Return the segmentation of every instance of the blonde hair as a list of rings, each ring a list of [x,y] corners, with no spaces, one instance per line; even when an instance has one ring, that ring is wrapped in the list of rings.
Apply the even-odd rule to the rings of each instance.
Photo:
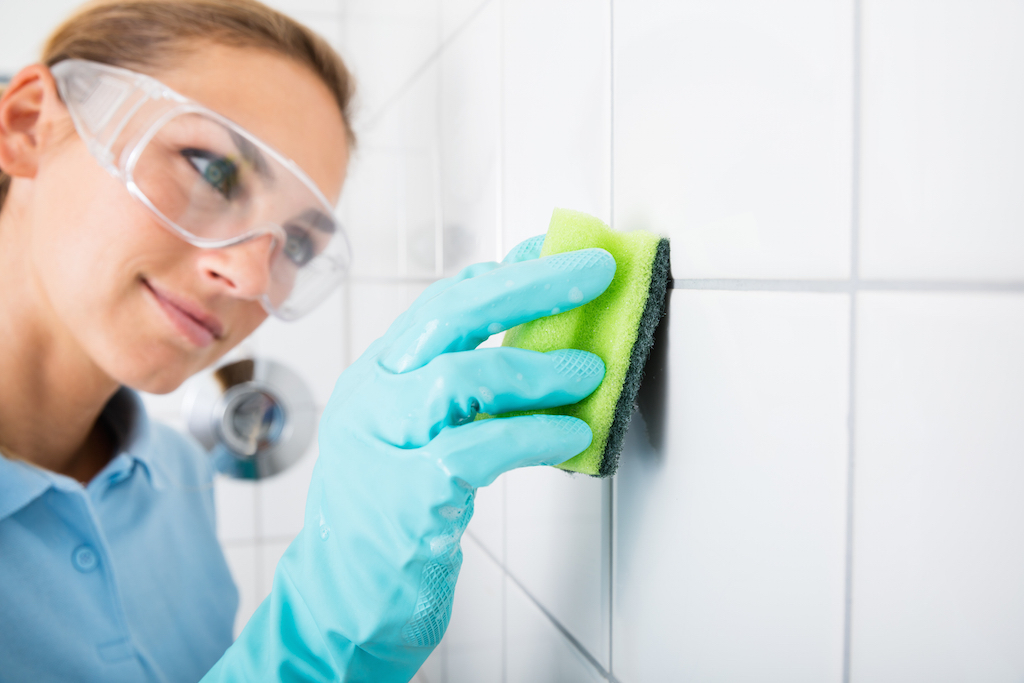
[[[167,65],[204,42],[212,42],[233,47],[265,49],[293,59],[307,67],[321,79],[335,98],[351,144],[356,143],[351,124],[351,105],[354,94],[354,80],[339,55],[326,41],[311,30],[287,16],[255,0],[102,0],[85,5],[58,27],[48,39],[42,52],[42,60],[48,67],[66,59],[84,59],[141,71]],[[0,170],[0,210],[12,179]],[[5,88],[0,83],[0,97]]]

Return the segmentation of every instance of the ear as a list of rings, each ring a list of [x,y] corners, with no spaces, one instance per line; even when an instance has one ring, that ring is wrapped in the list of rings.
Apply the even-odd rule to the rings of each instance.
[[[52,75],[44,65],[36,64],[23,69],[12,79],[0,100],[0,169],[13,177],[35,177],[43,149],[53,129],[53,115],[62,107]]]

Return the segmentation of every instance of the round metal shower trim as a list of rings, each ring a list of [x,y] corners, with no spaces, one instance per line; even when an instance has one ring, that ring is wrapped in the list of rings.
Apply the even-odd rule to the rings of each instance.
[[[191,433],[208,451],[219,471],[229,476],[242,479],[262,479],[283,471],[300,459],[312,441],[316,426],[316,407],[308,387],[296,373],[281,363],[264,359],[247,359],[226,364],[192,379],[182,404],[183,417]]]

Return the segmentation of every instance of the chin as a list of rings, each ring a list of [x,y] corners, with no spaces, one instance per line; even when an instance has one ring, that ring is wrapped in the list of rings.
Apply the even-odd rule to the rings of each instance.
[[[209,358],[200,359],[183,353],[179,350],[164,347],[144,352],[134,349],[114,358],[108,358],[108,363],[103,364],[108,374],[120,384],[138,391],[155,394],[167,394],[177,389],[190,377],[217,359],[221,354],[209,354]]]

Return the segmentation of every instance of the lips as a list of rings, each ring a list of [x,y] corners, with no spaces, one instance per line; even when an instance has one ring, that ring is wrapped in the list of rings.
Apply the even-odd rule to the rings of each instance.
[[[223,336],[223,326],[216,317],[204,311],[198,306],[173,295],[156,287],[150,282],[144,279],[143,283],[173,326],[184,336],[195,345],[201,348],[208,346]]]

